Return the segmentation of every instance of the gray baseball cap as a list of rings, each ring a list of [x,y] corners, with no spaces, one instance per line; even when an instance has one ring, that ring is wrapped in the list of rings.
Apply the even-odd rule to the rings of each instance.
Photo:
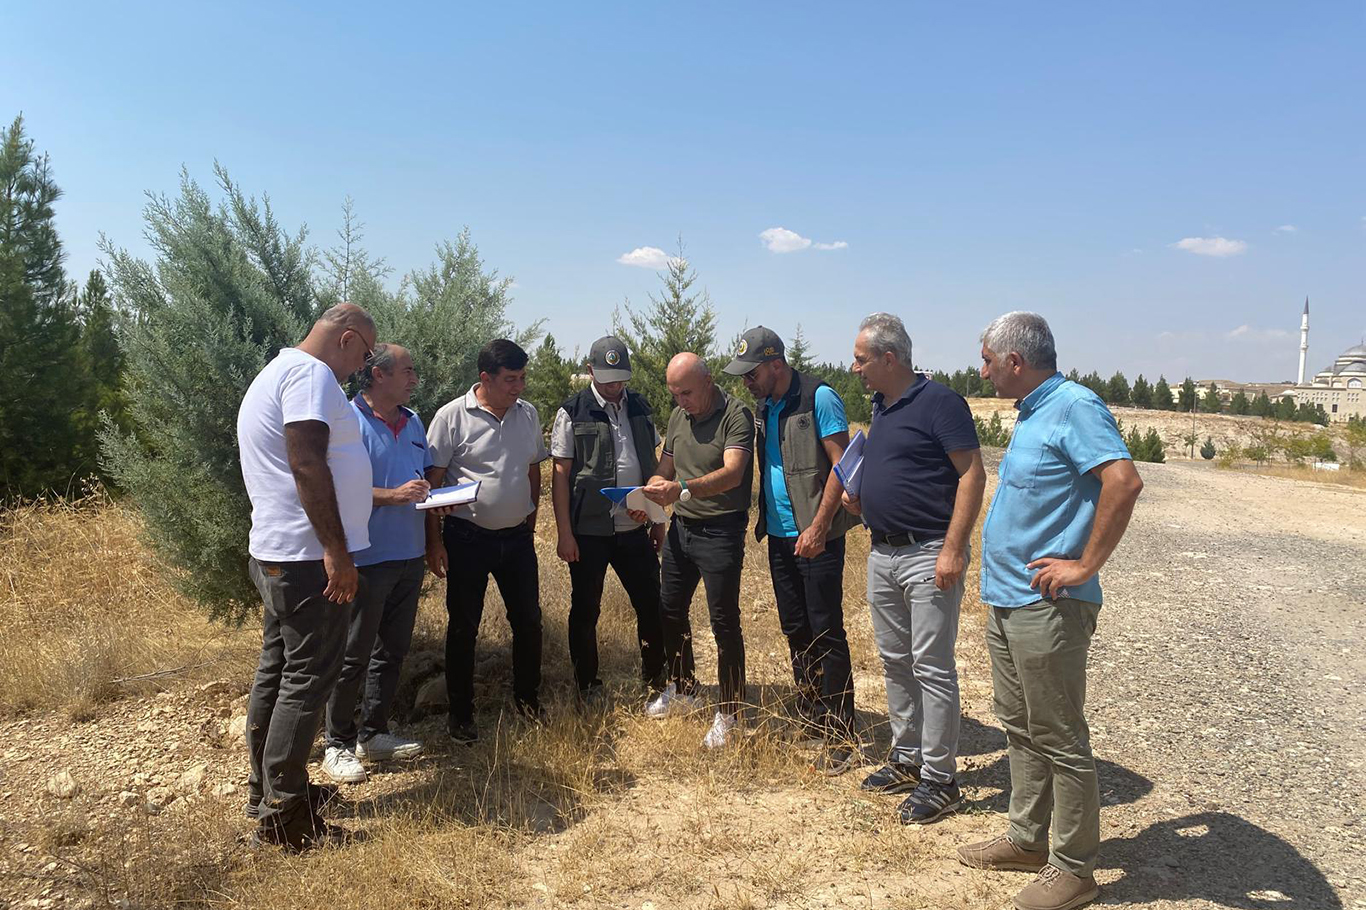
[[[605,383],[630,381],[632,375],[627,348],[619,338],[610,335],[597,339],[590,348],[588,363],[592,368],[594,378],[599,382]]]
[[[775,332],[760,325],[748,330],[742,335],[733,360],[724,368],[725,372],[734,375],[745,375],[761,363],[785,357],[785,345]]]

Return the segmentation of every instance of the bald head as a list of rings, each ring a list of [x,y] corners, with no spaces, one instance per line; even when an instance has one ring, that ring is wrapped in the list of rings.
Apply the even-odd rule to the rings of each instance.
[[[691,416],[698,417],[710,413],[715,407],[715,388],[710,369],[702,358],[692,352],[682,352],[672,358],[666,370],[666,383],[678,406]]]
[[[314,324],[307,338],[297,347],[327,364],[341,381],[361,369],[369,353],[377,342],[375,326],[372,318],[363,308],[351,303],[342,303],[329,308]]]

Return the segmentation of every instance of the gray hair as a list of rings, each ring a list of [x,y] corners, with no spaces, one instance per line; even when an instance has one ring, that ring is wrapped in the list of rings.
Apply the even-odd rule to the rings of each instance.
[[[859,332],[867,334],[866,340],[869,347],[876,356],[891,352],[904,367],[912,368],[912,343],[901,319],[894,315],[879,311],[864,318],[860,324]]]
[[[378,369],[388,374],[393,374],[396,364],[396,356],[397,346],[389,343],[378,343],[373,350],[373,356],[367,359],[362,369],[357,375],[357,382],[361,390],[368,390],[374,385],[374,371]]]
[[[1013,311],[998,317],[991,322],[982,333],[980,340],[987,349],[1001,357],[1016,352],[1028,366],[1040,369],[1056,370],[1056,349],[1053,335],[1046,320],[1037,313],[1025,311]]]

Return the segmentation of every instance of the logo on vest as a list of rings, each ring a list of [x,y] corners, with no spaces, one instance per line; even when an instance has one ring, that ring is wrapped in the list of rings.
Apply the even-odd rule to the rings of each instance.
[[[804,414],[798,418],[798,427],[804,430],[809,428],[811,424],[810,417]]]
[[[620,361],[620,355],[618,351],[614,350],[608,350],[603,357],[609,366],[616,366]]]
[[[737,349],[737,356],[742,356],[746,354],[748,350],[748,341],[742,338]]]

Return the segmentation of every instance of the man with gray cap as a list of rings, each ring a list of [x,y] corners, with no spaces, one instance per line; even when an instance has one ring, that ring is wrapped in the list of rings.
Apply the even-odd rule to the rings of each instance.
[[[607,566],[613,567],[636,612],[642,676],[649,698],[663,688],[664,657],[660,608],[660,569],[657,555],[664,537],[664,525],[650,523],[646,514],[617,507],[601,492],[602,488],[640,486],[656,472],[658,438],[647,399],[625,387],[631,376],[629,353],[621,339],[609,335],[594,341],[588,356],[589,386],[565,402],[556,413],[551,435],[551,454],[554,461],[552,500],[558,532],[557,554],[570,566],[571,604],[568,620],[569,647],[580,698],[587,707],[603,704],[596,631]]]
[[[761,326],[746,331],[726,372],[740,377],[757,402],[756,443],[760,492],[755,539],[768,538],[769,564],[781,626],[789,646],[801,721],[828,744],[817,766],[831,777],[850,769],[861,757],[854,728],[854,695],[849,647],[843,617],[844,536],[858,521],[841,507],[842,486],[831,467],[840,460],[850,439],[843,400],[821,379],[793,370],[786,361],[784,344],[774,331]]]

